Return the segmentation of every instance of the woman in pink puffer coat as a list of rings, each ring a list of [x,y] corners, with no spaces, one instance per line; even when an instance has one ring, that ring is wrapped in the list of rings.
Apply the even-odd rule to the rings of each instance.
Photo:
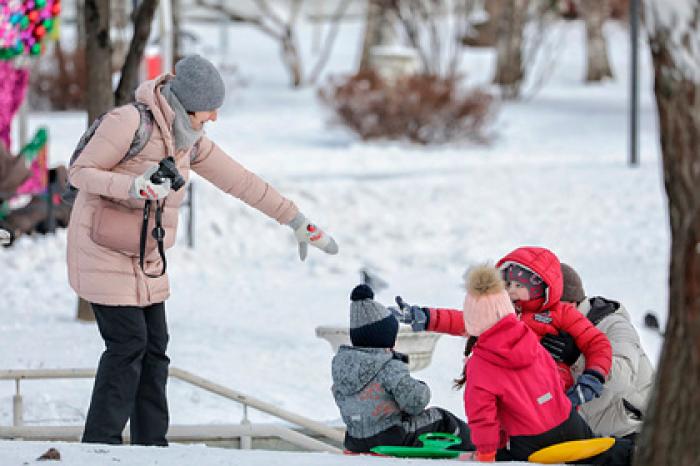
[[[165,249],[172,246],[176,237],[178,210],[186,190],[172,190],[170,178],[152,180],[159,163],[167,156],[172,156],[178,172],[187,182],[191,169],[221,189],[294,230],[303,261],[309,244],[333,255],[339,250],[332,238],[307,220],[294,203],[228,156],[203,133],[203,124],[217,119],[217,109],[223,104],[225,89],[222,78],[211,63],[197,54],[178,61],[175,76],[165,75],[140,85],[136,92],[136,101],[146,105],[153,116],[153,127],[148,141],[140,152],[127,160],[123,160],[141,124],[140,112],[134,104],[120,107],[108,113],[70,169],[70,183],[79,190],[70,219],[67,251],[69,282],[77,294],[91,303],[106,349],[100,360],[83,436],[83,442],[122,443],[122,429],[130,418],[131,443],[147,445],[168,445],[165,436],[169,422],[165,388],[169,361],[166,352],[168,338],[164,304],[169,295],[169,284],[155,240],[151,237],[142,245],[140,239],[145,202],[161,204]],[[151,208],[149,232],[155,221]],[[141,246],[145,249],[141,264]]]

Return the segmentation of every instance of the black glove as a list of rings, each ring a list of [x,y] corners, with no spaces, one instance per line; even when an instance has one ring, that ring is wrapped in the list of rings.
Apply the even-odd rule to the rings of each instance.
[[[574,364],[581,354],[581,352],[577,346],[572,336],[563,331],[559,331],[559,335],[546,334],[540,341],[542,345],[552,356],[557,362],[564,362],[568,367]]]
[[[409,357],[407,354],[399,352],[392,350],[392,359],[395,359],[407,364],[409,364]]]

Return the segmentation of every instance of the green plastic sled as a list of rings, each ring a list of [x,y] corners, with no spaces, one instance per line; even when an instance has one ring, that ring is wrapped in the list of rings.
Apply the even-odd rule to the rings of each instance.
[[[371,449],[372,452],[380,455],[404,458],[455,458],[465,452],[456,450],[446,450],[450,446],[461,444],[461,439],[457,436],[445,433],[426,433],[421,435],[417,438],[424,445],[420,447],[392,446],[378,446]]]

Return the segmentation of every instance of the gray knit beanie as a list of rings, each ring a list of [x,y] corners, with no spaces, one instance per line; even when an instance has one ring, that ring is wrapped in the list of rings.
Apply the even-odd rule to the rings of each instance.
[[[561,263],[561,268],[563,279],[563,293],[559,301],[581,303],[585,298],[585,294],[581,279],[577,272],[572,267],[565,263]]]
[[[374,301],[374,294],[369,286],[362,284],[354,288],[351,294],[350,317],[350,338],[353,346],[380,348],[392,348],[395,344],[399,326],[398,320],[380,303]]]
[[[212,63],[199,55],[195,54],[183,58],[175,64],[175,76],[171,82],[171,89],[185,109],[189,112],[217,110],[223,103],[225,95],[225,87],[222,77]]]

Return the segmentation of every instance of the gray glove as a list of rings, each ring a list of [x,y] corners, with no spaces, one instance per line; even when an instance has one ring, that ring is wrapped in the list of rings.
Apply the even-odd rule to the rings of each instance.
[[[387,308],[400,322],[411,325],[412,330],[415,332],[426,330],[429,322],[429,309],[427,308],[414,305],[410,305],[404,302],[400,296],[396,296],[395,300],[398,306],[391,306]]]
[[[294,231],[295,236],[298,242],[300,260],[304,261],[308,252],[308,245],[310,244],[329,254],[337,254],[339,249],[337,244],[333,238],[317,226],[306,219],[307,218],[299,212],[292,221],[288,224]]]
[[[159,200],[165,198],[169,193],[171,189],[171,181],[168,177],[161,183],[156,183],[151,180],[151,176],[158,170],[159,166],[155,165],[146,170],[142,175],[135,177],[128,194],[134,199]]]

